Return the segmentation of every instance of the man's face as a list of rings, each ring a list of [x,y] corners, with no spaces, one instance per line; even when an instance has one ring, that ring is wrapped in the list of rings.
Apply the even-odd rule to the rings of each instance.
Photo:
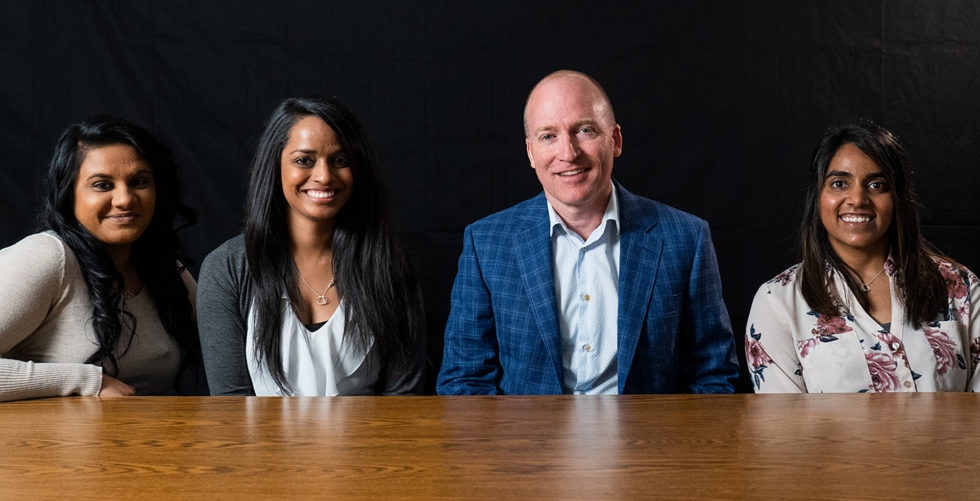
[[[613,159],[621,154],[622,142],[620,127],[614,123],[609,105],[597,88],[584,77],[555,77],[542,82],[532,92],[525,111],[527,155],[549,201],[559,214],[574,214],[593,211],[604,212],[612,189],[611,178]]]

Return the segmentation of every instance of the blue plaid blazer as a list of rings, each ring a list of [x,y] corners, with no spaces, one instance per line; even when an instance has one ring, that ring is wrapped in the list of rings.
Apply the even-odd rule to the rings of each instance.
[[[706,221],[655,201],[635,196],[614,182],[620,205],[620,259],[617,354],[619,393],[730,393],[738,369],[729,317],[723,301],[716,258]],[[445,333],[444,355],[437,383],[438,394],[561,394],[563,377],[561,336],[553,270],[549,220],[544,193],[467,226],[451,299],[451,310]]]

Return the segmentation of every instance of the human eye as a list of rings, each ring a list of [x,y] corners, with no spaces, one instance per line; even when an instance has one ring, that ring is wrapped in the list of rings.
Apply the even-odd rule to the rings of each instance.
[[[109,182],[104,180],[99,180],[91,183],[91,188],[97,191],[109,191],[113,189],[113,185]]]
[[[847,187],[847,183],[844,179],[840,178],[832,178],[828,180],[827,186],[830,188],[839,190]]]
[[[590,135],[595,134],[596,130],[594,126],[589,125],[579,127],[578,132],[581,134],[586,134]]]
[[[868,183],[868,187],[873,191],[884,192],[888,192],[888,186],[886,182],[882,180],[876,180]]]
[[[152,185],[153,180],[151,176],[147,175],[141,175],[134,178],[130,183],[132,187],[139,188],[144,188]]]
[[[304,155],[294,158],[293,163],[301,167],[306,168],[312,167],[316,163],[312,157]]]
[[[349,158],[345,155],[341,154],[334,158],[334,163],[337,167],[344,168],[351,167],[352,163]]]
[[[553,133],[547,132],[548,133],[543,133],[538,136],[539,141],[543,142],[547,142],[552,140],[557,136]]]

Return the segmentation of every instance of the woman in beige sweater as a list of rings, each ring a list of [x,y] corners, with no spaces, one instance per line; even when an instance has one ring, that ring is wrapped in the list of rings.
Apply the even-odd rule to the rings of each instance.
[[[39,233],[27,237],[0,252],[0,401],[76,394],[83,395],[118,396],[137,394],[165,395],[178,393],[178,380],[193,381],[179,376],[189,367],[199,366],[200,353],[193,313],[194,281],[181,265],[174,223],[177,216],[191,223],[194,214],[180,201],[175,167],[168,150],[143,129],[121,118],[102,117],[70,126],[60,138],[42,185]]]

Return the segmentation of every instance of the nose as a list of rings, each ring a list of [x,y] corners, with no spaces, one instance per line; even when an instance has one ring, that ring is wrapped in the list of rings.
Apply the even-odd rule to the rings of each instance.
[[[113,191],[113,197],[112,201],[114,206],[118,208],[127,208],[131,206],[135,200],[137,195],[129,186],[123,185]]]
[[[864,186],[856,185],[848,191],[848,202],[855,207],[860,207],[869,203],[870,199],[870,191]]]
[[[316,182],[322,184],[326,184],[330,181],[331,175],[330,167],[328,163],[325,159],[319,159],[315,165],[311,174],[311,178]]]
[[[562,137],[560,147],[561,148],[560,155],[560,159],[570,162],[575,160],[579,156],[580,152],[575,137],[571,135]]]

